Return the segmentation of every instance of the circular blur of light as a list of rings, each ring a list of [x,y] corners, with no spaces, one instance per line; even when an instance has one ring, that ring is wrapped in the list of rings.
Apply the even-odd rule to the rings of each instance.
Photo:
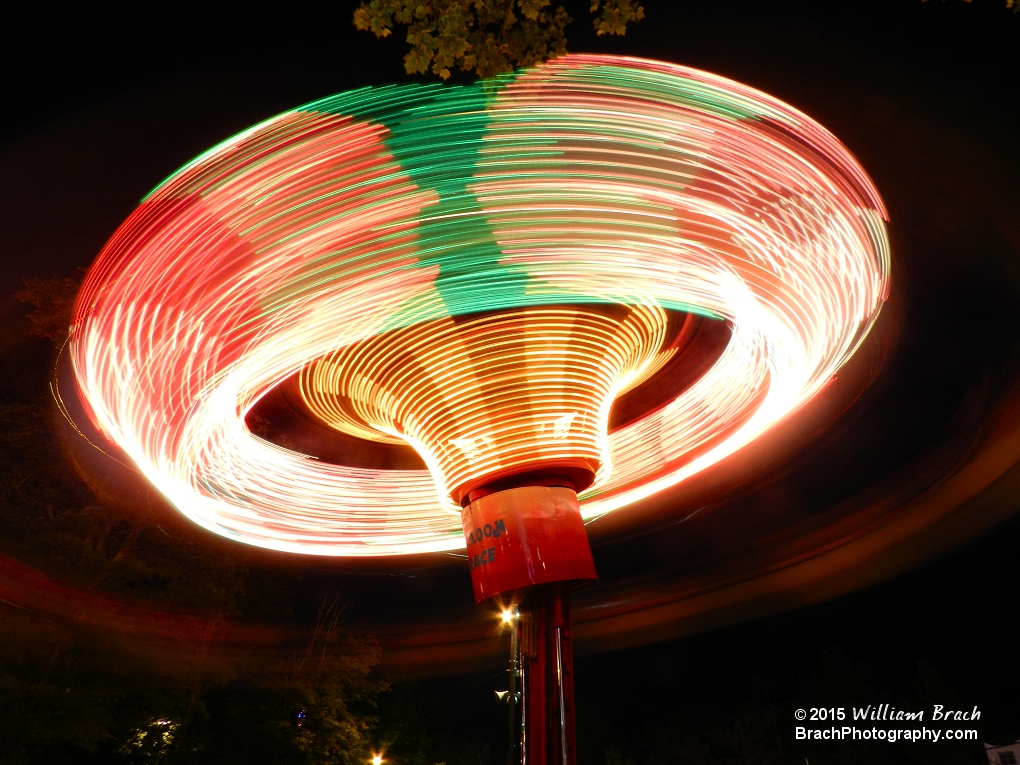
[[[115,234],[90,270],[77,302],[70,348],[78,383],[93,421],[183,514],[210,530],[239,541],[283,551],[342,556],[382,556],[462,549],[458,506],[442,490],[442,470],[372,470],[323,462],[255,437],[244,417],[270,389],[328,355],[389,332],[475,313],[583,304],[636,306],[698,313],[729,323],[731,339],[715,365],[673,400],[616,430],[592,437],[602,456],[596,483],[580,495],[582,515],[591,520],[671,489],[760,437],[819,392],[861,344],[888,292],[889,258],[882,201],[847,149],[810,118],[770,96],[712,74],[657,61],[580,54],[494,81],[459,87],[395,86],[344,93],[277,116],[209,150],[158,186]],[[634,370],[624,364],[606,390],[621,389]],[[471,444],[485,444],[484,427]]]

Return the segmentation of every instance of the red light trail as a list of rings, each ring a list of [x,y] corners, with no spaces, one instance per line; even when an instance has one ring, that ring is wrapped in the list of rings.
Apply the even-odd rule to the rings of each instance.
[[[588,457],[595,481],[578,496],[586,520],[671,488],[751,442],[817,393],[862,342],[888,292],[889,256],[881,199],[848,150],[814,121],[772,97],[728,80],[673,64],[604,56],[569,56],[494,82],[456,87],[410,85],[358,90],[311,104],[266,121],[204,153],[157,187],[118,230],[90,270],[76,307],[71,343],[75,372],[92,420],[184,514],[209,530],[240,541],[278,550],[326,555],[386,555],[463,549],[459,494],[476,479],[550,457],[565,444]],[[328,464],[254,436],[244,417],[265,393],[299,372],[309,406],[339,430],[385,442],[400,439],[418,447],[430,470],[375,470]],[[687,310],[727,321],[731,341],[710,370],[671,402],[607,433],[612,397],[652,375],[669,354],[662,346],[662,315]],[[421,365],[442,368],[454,358],[484,357],[484,364],[452,364],[462,371],[449,390],[469,390],[502,361],[511,374],[498,380],[500,389],[546,391],[546,408],[488,404],[485,395],[457,396],[457,429],[442,429],[413,416],[452,398],[442,389],[397,400],[393,390],[424,390],[424,386],[367,384],[364,372],[396,347],[422,348]],[[550,338],[556,354],[578,354],[554,379],[524,361]],[[523,340],[500,347],[471,332],[500,312]],[[611,328],[604,306],[624,306],[626,315]]]

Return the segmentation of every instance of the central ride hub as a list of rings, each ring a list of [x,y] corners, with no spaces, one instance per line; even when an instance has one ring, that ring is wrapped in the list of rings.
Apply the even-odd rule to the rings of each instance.
[[[553,582],[596,579],[596,573],[575,490],[564,486],[523,486],[492,491],[480,490],[471,493],[462,515],[467,552],[476,602],[536,585]]]
[[[560,485],[580,490],[611,471],[607,424],[614,399],[652,375],[672,356],[668,313],[656,305],[594,305],[544,306],[464,317],[449,317],[384,332],[340,349],[303,369],[300,378],[301,395],[312,412],[330,427],[357,438],[414,447],[429,469],[440,501],[451,510],[465,505],[478,490],[527,486],[535,476],[561,478]]]

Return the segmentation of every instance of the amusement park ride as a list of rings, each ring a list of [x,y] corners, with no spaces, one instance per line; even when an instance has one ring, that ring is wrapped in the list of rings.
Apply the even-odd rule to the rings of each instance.
[[[811,119],[764,93],[703,72],[657,61],[579,55],[471,86],[410,85],[360,89],[311,104],[259,124],[201,155],[158,186],[114,235],[90,271],[77,303],[70,346],[76,377],[91,419],[180,511],[205,528],[239,541],[289,553],[382,557],[465,550],[476,602],[495,605],[512,631],[510,761],[562,765],[575,762],[570,589],[597,578],[584,522],[666,491],[753,441],[820,391],[863,340],[888,293],[889,257],[882,202],[866,175],[844,146]],[[352,460],[325,461],[254,435],[247,419],[260,400],[289,385],[306,413],[350,444],[371,444],[375,452],[414,449],[421,466],[398,470]],[[610,418],[614,401],[668,371],[686,315],[726,323],[729,341],[705,375],[621,424]]]

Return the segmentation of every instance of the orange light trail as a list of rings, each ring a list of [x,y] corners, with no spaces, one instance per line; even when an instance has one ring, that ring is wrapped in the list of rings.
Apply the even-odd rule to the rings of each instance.
[[[611,465],[607,436],[610,408],[616,396],[651,376],[671,355],[664,347],[668,318],[661,308],[636,306],[620,319],[572,306],[538,308],[457,322],[451,319],[426,322],[349,346],[302,370],[301,391],[313,412],[336,429],[365,439],[412,444],[428,465],[441,497],[451,496],[455,502],[491,478],[543,468],[552,462],[579,464],[605,482]]]
[[[778,100],[732,81],[672,64],[607,56],[568,56],[493,82],[457,87],[395,86],[344,93],[273,118],[207,151],[156,188],[114,235],[90,270],[76,307],[70,347],[78,384],[92,420],[186,516],[216,533],[271,549],[327,555],[389,555],[462,549],[460,510],[449,492],[489,470],[528,462],[527,449],[556,449],[566,441],[597,468],[596,482],[579,496],[583,516],[593,518],[674,486],[757,438],[820,390],[863,340],[887,294],[890,263],[883,205],[871,181],[843,145],[811,119]],[[501,313],[529,324],[532,349],[546,337],[567,337],[585,374],[564,374],[541,417],[512,422],[522,409],[491,410],[469,430],[471,396],[416,397],[407,382],[405,402],[378,407],[383,386],[366,372],[383,357],[365,350],[388,342],[428,344],[435,363],[455,365],[473,342],[497,364],[499,328],[476,334],[469,328]],[[324,463],[252,435],[244,416],[267,391],[299,372],[311,408],[341,430],[384,441],[399,438],[418,446],[431,470],[372,470]],[[675,310],[700,312],[730,323],[731,341],[711,370],[671,402],[618,430],[605,432],[611,398],[653,373],[663,363],[661,316]],[[517,456],[484,441],[494,421],[531,433]],[[412,422],[418,409],[454,399],[458,426]],[[519,368],[501,387],[522,392],[540,379]],[[630,312],[610,331],[597,307],[616,305]],[[456,324],[461,335],[441,348],[435,338]]]

